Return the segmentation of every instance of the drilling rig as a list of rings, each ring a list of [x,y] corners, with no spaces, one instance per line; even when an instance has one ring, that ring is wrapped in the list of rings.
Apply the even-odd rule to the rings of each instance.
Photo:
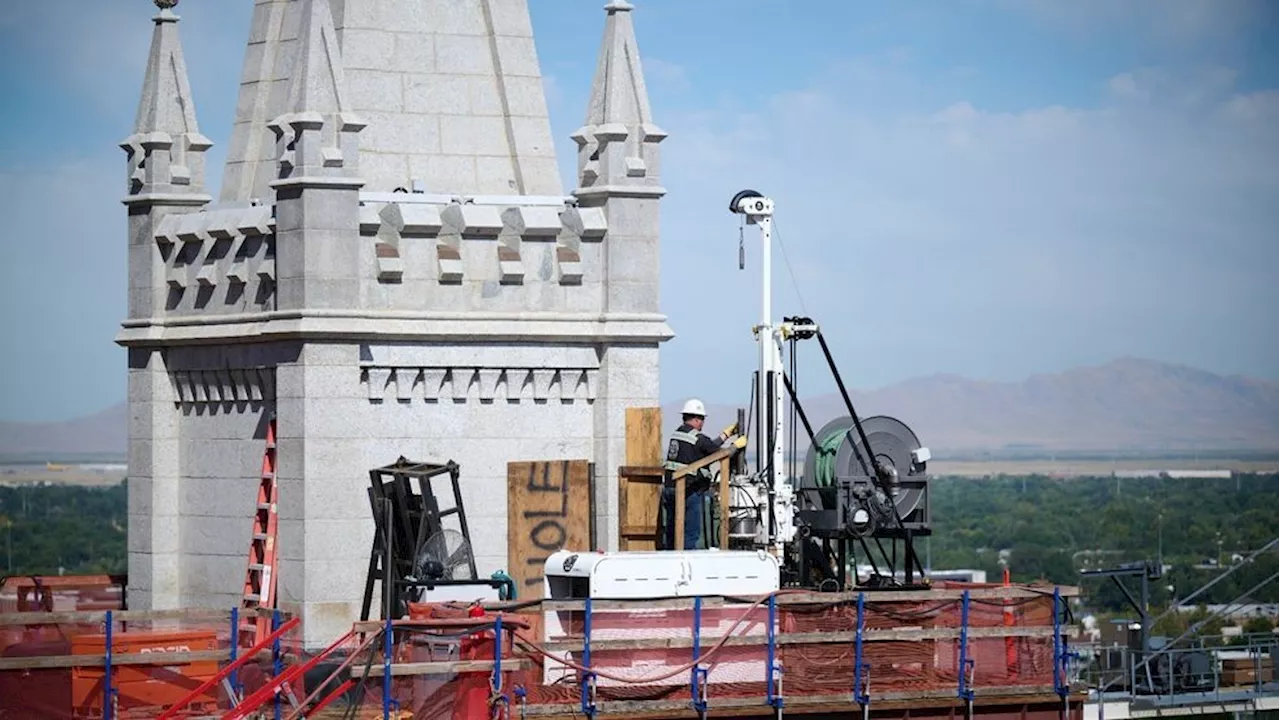
[[[752,414],[745,427],[753,428],[755,468],[743,467],[731,478],[731,505],[725,514],[731,524],[731,549],[766,549],[781,561],[783,585],[840,591],[859,583],[847,573],[860,554],[871,570],[864,586],[912,586],[926,579],[913,541],[931,534],[928,464],[930,452],[904,422],[888,416],[859,418],[818,322],[806,317],[773,318],[771,284],[774,201],[754,190],[742,190],[732,198],[729,210],[760,230],[762,284],[760,321],[753,328],[759,351],[759,367],[753,379]],[[795,354],[798,343],[817,340],[847,412],[815,431],[795,391]],[[802,474],[795,474],[793,457],[801,427],[809,441]],[[792,375],[784,371],[784,346],[791,354]]]

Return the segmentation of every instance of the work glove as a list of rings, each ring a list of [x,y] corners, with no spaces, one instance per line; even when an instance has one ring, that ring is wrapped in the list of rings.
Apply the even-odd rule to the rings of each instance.
[[[725,428],[721,433],[721,437],[726,439],[733,435],[738,429],[738,423],[734,422],[733,424]]]
[[[748,440],[746,436],[740,436],[734,440],[732,444],[735,447],[739,449],[743,449],[746,447]]]

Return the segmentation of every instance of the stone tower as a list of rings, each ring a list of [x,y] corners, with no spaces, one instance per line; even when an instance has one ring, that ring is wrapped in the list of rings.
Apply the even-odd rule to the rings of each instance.
[[[359,610],[373,529],[365,491],[368,470],[398,457],[459,462],[474,550],[482,574],[507,566],[506,462],[581,457],[595,462],[596,537],[610,549],[617,543],[616,469],[623,461],[625,407],[658,403],[658,349],[672,335],[658,306],[659,150],[664,134],[651,119],[628,4],[619,0],[607,4],[604,38],[585,124],[572,136],[578,147],[578,187],[566,195],[559,176],[527,5],[523,0],[256,0],[222,189],[216,204],[203,186],[203,154],[212,144],[198,132],[171,0],[157,0],[155,32],[136,126],[128,140],[129,314],[118,339],[129,354],[130,452],[129,594],[134,608],[228,607],[239,603],[266,424],[273,414],[278,423],[281,606],[302,616],[306,644],[316,646],[345,631]]]

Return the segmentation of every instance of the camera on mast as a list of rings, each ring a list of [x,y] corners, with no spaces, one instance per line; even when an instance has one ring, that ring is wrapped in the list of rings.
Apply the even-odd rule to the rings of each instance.
[[[773,200],[754,190],[746,189],[737,193],[730,202],[730,211],[736,214],[745,214],[750,221],[758,218],[772,216],[774,209]]]

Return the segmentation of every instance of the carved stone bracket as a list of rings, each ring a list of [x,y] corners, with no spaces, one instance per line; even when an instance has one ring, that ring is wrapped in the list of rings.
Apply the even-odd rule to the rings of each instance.
[[[171,372],[169,376],[175,391],[176,407],[193,407],[219,405],[253,404],[274,399],[275,368],[244,368],[240,369],[223,368],[199,370],[182,370]]]
[[[472,402],[489,403],[503,401],[509,403],[558,401],[563,403],[592,402],[596,399],[597,368],[451,368],[375,367],[362,368],[362,383],[366,385],[368,399],[373,403],[392,402],[467,403]]]

